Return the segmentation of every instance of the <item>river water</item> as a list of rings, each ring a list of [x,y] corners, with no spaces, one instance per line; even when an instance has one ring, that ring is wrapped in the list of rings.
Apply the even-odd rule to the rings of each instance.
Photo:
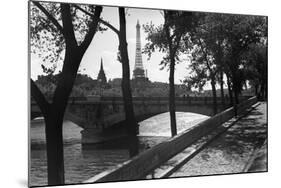
[[[64,149],[65,181],[66,184],[79,183],[86,180],[127,160],[130,158],[129,150],[124,146],[124,141],[116,142],[103,147],[95,148],[88,147],[82,149],[81,142],[81,136],[80,132],[82,129],[75,124],[69,121],[65,121],[63,125]],[[30,185],[33,186],[47,185],[47,168],[45,144],[44,122],[41,120],[36,120],[31,122],[30,135],[31,148],[30,157]],[[138,123],[140,124],[138,139],[139,146],[139,153],[162,142],[170,137],[170,126],[169,113],[162,113]],[[208,118],[208,116],[198,114],[183,112],[176,112],[177,122],[177,129],[179,133],[187,129]]]

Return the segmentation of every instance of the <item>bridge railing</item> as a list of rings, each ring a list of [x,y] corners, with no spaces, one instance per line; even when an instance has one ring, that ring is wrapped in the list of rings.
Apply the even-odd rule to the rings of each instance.
[[[213,101],[213,97],[175,97],[175,101],[204,101],[211,102]],[[132,98],[133,102],[140,101],[169,101],[169,97],[134,97]],[[118,101],[123,102],[123,97],[95,97],[96,101]],[[243,96],[239,97],[240,101],[243,101],[249,98],[248,96]],[[224,97],[225,101],[228,102],[230,101],[230,98],[228,97]],[[217,101],[219,102],[223,99],[221,97],[217,97]],[[88,100],[90,100],[89,98]],[[78,101],[77,99],[76,101]]]
[[[185,148],[190,145],[196,140],[207,134],[223,123],[230,119],[234,116],[234,108],[232,107],[200,123],[178,135],[168,140],[161,143],[150,149],[143,152],[137,156],[111,170],[102,173],[84,182],[86,183],[99,182],[104,182],[128,180],[135,180],[144,178],[148,174],[153,170],[166,161],[181,151]],[[257,97],[253,97],[246,101],[245,101],[240,105],[238,105],[238,110],[240,113],[251,106],[257,102]]]
[[[70,102],[68,103],[74,103],[80,101],[98,101],[96,102],[105,101],[123,101],[123,97],[117,97],[101,96],[103,97],[97,96],[90,96],[86,97],[69,97],[68,101]],[[213,97],[194,97],[184,96],[182,97],[175,97],[175,101],[203,101],[201,100],[208,101],[213,101]],[[133,101],[168,101],[169,99],[169,97],[132,97]],[[249,96],[242,96],[239,98],[241,102],[242,101],[249,98]],[[35,103],[35,101],[31,96],[31,102],[34,103]],[[217,97],[217,101],[219,101],[222,99],[221,97]],[[225,97],[224,99],[227,101],[229,101],[229,97]],[[52,100],[51,98],[47,98],[47,101],[51,102]]]
[[[87,121],[94,122],[101,117],[118,113],[124,113],[123,98],[121,97],[109,97],[91,96],[88,97],[71,97],[69,98],[67,110],[71,113],[73,113],[79,116],[79,118],[86,119]],[[138,109],[139,105],[145,106],[150,105],[154,107],[159,106],[159,108],[169,104],[169,97],[133,97],[133,102],[135,109]],[[176,97],[175,100],[176,106],[181,105],[181,106],[186,105],[213,105],[213,97]],[[31,99],[31,103],[34,116],[35,117],[40,115],[40,110],[35,101]],[[225,102],[226,106],[222,106],[221,98],[217,97],[217,104],[221,110],[228,106],[230,102],[229,98],[225,98]],[[239,101],[246,100],[242,96]],[[134,111],[137,112],[137,110]]]

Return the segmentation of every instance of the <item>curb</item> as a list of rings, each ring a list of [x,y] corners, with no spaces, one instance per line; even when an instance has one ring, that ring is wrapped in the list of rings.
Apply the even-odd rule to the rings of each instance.
[[[245,166],[243,170],[243,172],[260,172],[267,171],[268,169],[267,164],[262,163],[264,162],[265,159],[267,162],[267,138],[262,145],[258,148],[255,149],[252,153],[250,158]]]

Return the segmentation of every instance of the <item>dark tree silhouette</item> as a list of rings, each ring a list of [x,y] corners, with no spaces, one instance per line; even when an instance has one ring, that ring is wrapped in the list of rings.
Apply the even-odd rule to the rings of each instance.
[[[77,73],[82,57],[90,44],[98,28],[100,14],[102,10],[102,6],[88,6],[87,9],[92,9],[95,13],[93,19],[84,19],[88,25],[88,29],[84,30],[78,30],[82,23],[77,19],[78,15],[73,12],[72,5],[64,3],[41,3],[33,0],[30,5],[31,11],[31,23],[30,27],[31,45],[33,48],[42,50],[47,45],[43,46],[45,42],[50,42],[57,48],[53,49],[47,49],[51,54],[46,55],[45,59],[56,63],[61,52],[64,52],[63,63],[62,70],[51,102],[47,101],[45,97],[31,78],[31,94],[40,108],[45,120],[45,127],[47,151],[48,181],[48,185],[55,185],[64,184],[64,166],[63,143],[62,128],[64,115],[67,104]],[[84,40],[77,40],[75,34],[77,30],[84,36]]]

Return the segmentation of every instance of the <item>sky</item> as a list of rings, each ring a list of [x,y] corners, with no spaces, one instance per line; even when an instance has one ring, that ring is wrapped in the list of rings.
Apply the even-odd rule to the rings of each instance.
[[[101,58],[103,59],[103,66],[107,79],[120,78],[122,77],[122,68],[120,62],[117,61],[118,39],[116,34],[109,29],[103,33],[99,32],[95,35],[81,62],[79,70],[84,74],[88,75],[94,79],[96,79],[99,71]],[[158,25],[163,24],[164,20],[159,10],[128,8],[126,19],[128,50],[130,64],[131,78],[135,62],[136,34],[136,28],[137,20],[139,20],[140,25],[146,24],[151,22],[157,26]],[[160,70],[160,66],[159,64],[165,54],[158,52],[154,52],[149,60],[147,54],[142,54],[143,63],[144,69],[147,69],[148,79],[153,82],[156,81],[168,83],[169,81],[169,73],[167,68]],[[104,7],[101,16],[104,20],[108,21],[117,28],[119,28],[119,24],[118,7]],[[41,64],[42,60],[32,53],[31,58],[31,77],[36,80],[38,75],[42,74]],[[184,77],[188,75],[188,69],[187,71],[188,62],[186,61],[176,65],[175,76],[175,83],[180,84]],[[143,49],[147,41],[146,40],[146,34],[141,26],[141,45]]]

